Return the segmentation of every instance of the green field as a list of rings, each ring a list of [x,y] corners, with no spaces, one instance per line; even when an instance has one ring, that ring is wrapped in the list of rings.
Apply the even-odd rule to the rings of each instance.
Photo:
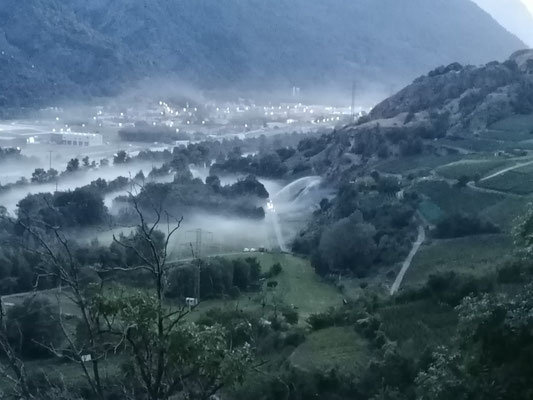
[[[489,179],[478,182],[478,186],[489,189],[523,195],[533,193],[533,171],[531,171],[531,166],[520,168],[513,170],[507,172]]]
[[[412,172],[423,170],[430,170],[442,165],[444,165],[459,160],[464,157],[458,154],[454,155],[441,156],[435,155],[427,155],[408,157],[404,157],[397,159],[388,160],[381,163],[376,166],[376,169],[381,172],[399,174],[405,174]]]
[[[508,192],[523,195],[533,193],[533,164],[528,165],[524,165],[515,169],[506,172],[502,174],[489,179],[483,180],[478,183],[479,186],[495,190]],[[524,159],[521,163],[527,163],[529,159]]]
[[[526,213],[531,200],[527,198],[508,197],[500,202],[489,207],[483,208],[479,214],[481,216],[491,221],[507,232],[511,232],[517,222],[517,218],[519,218]]]
[[[435,223],[445,214],[461,213],[472,214],[479,214],[485,209],[493,206],[505,200],[505,196],[497,194],[480,192],[471,189],[467,187],[460,188],[449,184],[443,181],[423,181],[418,183],[415,187],[417,191],[427,197],[428,204],[422,206],[421,211],[430,222]],[[440,210],[440,213],[436,210]]]
[[[281,274],[273,279],[278,282],[278,287],[271,289],[265,288],[261,293],[243,293],[239,299],[233,300],[209,300],[201,303],[194,311],[195,315],[217,307],[248,310],[261,310],[263,301],[270,308],[281,304],[294,307],[298,310],[301,324],[311,314],[325,311],[334,306],[341,305],[343,297],[335,287],[322,281],[311,266],[308,260],[286,254],[262,253],[253,255],[260,263],[264,273],[275,263],[279,262],[282,266],[283,270]],[[242,258],[251,256],[243,254],[229,257],[232,258]]]
[[[506,142],[505,147],[510,146],[518,146],[524,149],[531,149],[533,137],[533,115],[515,115],[497,122],[491,125],[486,131],[481,134],[481,138],[502,142]]]
[[[290,357],[290,361],[295,367],[309,372],[316,371],[326,371],[333,368],[338,368],[341,372],[355,374],[365,369],[370,356],[370,352],[368,342],[364,339],[351,327],[332,327],[313,332],[309,335],[304,343],[299,346]]]
[[[29,292],[22,294],[15,294],[7,296],[3,296],[2,300],[8,309],[11,305],[21,305],[27,298],[38,297],[43,298],[49,301],[53,305],[61,305],[61,310],[64,315],[76,315],[80,312],[75,304],[70,300],[65,292],[62,293],[55,289],[41,291]]]
[[[516,219],[526,212],[527,206],[531,200],[525,197],[511,196],[506,196],[502,194],[492,193],[477,191],[467,187],[463,188],[459,188],[449,185],[445,182],[426,181],[421,183],[416,187],[427,197],[419,204],[419,210],[429,222],[435,224],[439,222],[444,216],[458,212],[462,213],[478,215],[494,223],[505,231],[510,232],[516,223]]]
[[[476,176],[476,175],[482,178],[490,173],[507,167],[513,165],[514,161],[498,158],[491,159],[479,159],[481,160],[473,159],[463,160],[442,166],[436,169],[436,172],[440,175],[448,179],[458,179],[462,176],[468,176],[472,181]]]
[[[452,148],[460,148],[470,152],[488,152],[492,153],[501,150],[505,150],[508,144],[504,143],[500,143],[499,141],[482,139],[480,138],[466,138],[462,140],[454,140],[445,138],[438,141],[440,144],[448,146]]]
[[[528,115],[515,115],[505,119],[499,121],[490,126],[491,130],[496,130],[514,132],[530,132],[533,127],[533,113]]]
[[[51,382],[62,383],[76,387],[87,384],[81,367],[77,364],[69,362],[65,362],[58,359],[48,359],[44,360],[25,361],[25,366],[29,376],[34,376],[41,379],[45,377]],[[118,356],[111,356],[100,362],[100,372],[104,378],[109,378],[115,376],[121,372],[121,364],[126,360],[122,357]]]
[[[490,129],[484,132],[480,135],[484,138],[498,141],[502,141],[519,143],[524,141],[528,141],[533,139],[533,135],[529,131],[525,130],[513,131],[509,131],[493,129]]]
[[[498,264],[500,264],[510,257],[514,249],[512,238],[508,235],[500,234],[496,235],[483,235],[443,240],[436,240],[422,247],[413,260],[412,264],[405,276],[403,286],[420,286],[426,283],[429,275],[452,271],[478,276],[483,275],[494,270]]]
[[[457,314],[455,310],[449,306],[436,304],[433,300],[420,300],[408,303],[395,305],[386,307],[379,311],[383,323],[382,328],[389,338],[400,343],[400,350],[409,356],[420,356],[427,346],[434,345],[442,345],[448,342],[455,330],[455,326],[457,322]]]

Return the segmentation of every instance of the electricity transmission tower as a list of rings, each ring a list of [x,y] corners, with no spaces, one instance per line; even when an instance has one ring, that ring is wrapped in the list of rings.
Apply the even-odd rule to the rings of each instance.
[[[185,232],[187,236],[187,241],[193,253],[193,259],[197,262],[196,268],[195,291],[195,297],[199,303],[200,300],[201,276],[201,258],[204,252],[204,234],[209,243],[213,243],[213,232],[205,231],[201,229],[197,229],[195,230]],[[190,238],[193,240],[188,240]]]
[[[205,250],[211,246],[213,242],[213,233],[211,232],[200,229],[194,229],[186,232],[186,243],[193,251],[193,256],[195,259],[199,259],[205,255]]]

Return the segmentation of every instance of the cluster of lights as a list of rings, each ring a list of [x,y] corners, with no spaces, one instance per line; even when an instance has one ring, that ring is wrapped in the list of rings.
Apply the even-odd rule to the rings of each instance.
[[[331,117],[333,118],[329,118],[317,119],[312,122],[319,124],[317,123],[322,123],[331,122],[340,121],[340,117]]]

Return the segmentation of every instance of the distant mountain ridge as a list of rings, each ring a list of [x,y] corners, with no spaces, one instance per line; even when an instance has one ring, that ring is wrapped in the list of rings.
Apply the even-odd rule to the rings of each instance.
[[[531,47],[533,46],[533,16],[524,3],[520,0],[472,0],[490,14],[505,28],[516,35],[527,44]]]
[[[282,0],[275,2],[264,0],[90,0],[3,0],[0,5],[0,72],[0,106],[41,104],[57,98],[98,96],[114,94],[132,82],[145,77],[173,76],[203,88],[216,89],[271,90],[293,86],[347,88],[355,79],[362,91],[369,82],[389,88],[406,83],[421,73],[437,65],[456,61],[476,64],[507,57],[509,53],[524,47],[523,43],[500,26],[470,0]]]

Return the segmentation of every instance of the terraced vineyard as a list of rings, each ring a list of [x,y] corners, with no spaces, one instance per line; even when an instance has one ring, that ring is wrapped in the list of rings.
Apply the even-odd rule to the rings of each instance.
[[[472,180],[483,177],[494,171],[513,165],[514,161],[507,159],[495,158],[493,159],[471,159],[463,160],[448,164],[437,168],[436,172],[440,175],[448,179],[458,179],[463,176],[466,176]]]
[[[488,179],[483,180],[478,183],[478,186],[489,189],[523,195],[527,195],[533,192],[533,165],[529,165],[523,167],[517,168],[498,175]]]

